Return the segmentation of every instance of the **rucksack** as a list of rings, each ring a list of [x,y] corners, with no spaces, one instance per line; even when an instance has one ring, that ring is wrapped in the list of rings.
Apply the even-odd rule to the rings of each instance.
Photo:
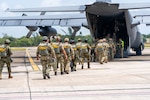
[[[7,49],[5,45],[0,45],[0,57],[7,57]]]
[[[97,44],[97,48],[98,52],[102,52],[103,50],[103,45],[101,44]]]
[[[52,43],[52,47],[53,47],[56,54],[59,54],[60,52],[60,43]]]
[[[39,51],[39,54],[42,56],[48,56],[49,55],[48,48],[48,44],[46,43],[40,43],[38,47]]]
[[[88,52],[87,44],[82,44],[81,49],[82,54],[87,54]]]
[[[70,46],[66,45],[65,44],[64,48],[66,52],[67,55],[70,54]]]

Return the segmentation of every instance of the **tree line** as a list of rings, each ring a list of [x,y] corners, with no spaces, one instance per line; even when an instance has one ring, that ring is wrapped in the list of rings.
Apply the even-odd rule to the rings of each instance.
[[[146,34],[142,34],[144,44],[146,42],[146,38],[150,38],[150,34],[144,35]]]
[[[6,34],[1,38],[0,39],[0,44],[3,44],[6,39],[9,39],[11,41],[10,46],[13,47],[24,47],[37,46],[42,40],[42,36],[41,36],[38,34],[31,36],[33,37],[27,38],[25,36],[18,38],[12,37],[14,36],[10,36]],[[80,39],[83,40],[87,39],[89,44],[92,44],[92,39],[91,35],[81,36],[83,35],[76,35],[74,40],[77,42],[78,38],[82,38]],[[70,39],[72,37],[69,35],[60,35],[60,36],[62,40],[63,41],[66,37]]]

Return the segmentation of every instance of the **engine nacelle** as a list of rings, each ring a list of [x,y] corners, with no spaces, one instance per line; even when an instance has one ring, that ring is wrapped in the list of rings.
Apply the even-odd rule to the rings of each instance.
[[[40,29],[39,30],[39,34],[42,36],[46,36],[50,37],[51,36],[55,36],[57,33],[56,29],[55,29],[50,26],[49,27],[47,26],[43,27],[39,27]]]
[[[30,37],[32,33],[38,29],[38,27],[36,26],[26,26],[27,29],[29,29],[29,31],[26,36],[28,39]]]

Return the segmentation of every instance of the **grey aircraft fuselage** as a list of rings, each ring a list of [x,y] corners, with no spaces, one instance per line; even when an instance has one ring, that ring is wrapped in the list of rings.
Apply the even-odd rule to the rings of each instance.
[[[110,34],[111,38],[114,32],[117,38],[116,42],[120,37],[124,42],[125,46],[124,48],[129,54],[129,49],[131,48],[135,50],[137,55],[141,55],[141,45],[142,41],[140,32],[139,31],[137,25],[139,24],[137,23],[134,25],[132,24],[133,20],[133,18],[130,13],[128,9],[123,10],[117,9],[119,8],[119,4],[115,4],[111,5],[109,3],[103,2],[95,2],[94,4],[90,5],[86,5],[86,15],[89,28],[91,32],[91,35],[96,39],[104,38],[109,34]]]

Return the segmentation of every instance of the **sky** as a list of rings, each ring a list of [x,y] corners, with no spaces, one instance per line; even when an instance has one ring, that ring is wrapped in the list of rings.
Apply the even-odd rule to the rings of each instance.
[[[4,11],[8,8],[12,9],[25,8],[43,7],[48,7],[61,6],[65,6],[80,5],[91,4],[95,2],[97,0],[29,0],[31,1],[27,0],[0,0],[0,15],[1,17],[12,16],[21,16],[21,13],[14,13],[6,12]],[[8,26],[6,27],[0,27],[0,37],[1,37],[5,34],[7,33],[9,36],[17,37],[18,38],[24,36],[28,33],[28,29],[26,27],[16,26],[12,26],[8,27]],[[150,1],[148,0],[141,0],[143,1],[139,0],[112,0],[112,2],[117,3],[139,3],[137,2],[142,3],[140,2],[146,3],[150,3]],[[145,25],[140,25],[139,28],[141,32],[141,33],[148,34],[150,33],[150,27],[146,27]],[[64,34],[64,31],[63,33],[62,29],[66,31],[67,32],[68,32],[67,27],[63,27],[55,26],[54,28],[56,29],[58,33],[60,33]],[[82,33],[86,34],[90,34],[90,32],[89,30],[85,28],[81,28],[79,32],[81,31]],[[38,12],[37,14],[39,14]]]

